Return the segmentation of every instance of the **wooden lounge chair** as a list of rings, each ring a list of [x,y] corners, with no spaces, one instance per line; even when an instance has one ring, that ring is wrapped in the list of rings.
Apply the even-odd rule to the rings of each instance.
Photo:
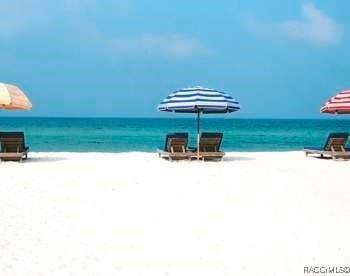
[[[203,132],[200,137],[199,144],[199,158],[203,159],[204,160],[222,160],[225,154],[224,152],[220,151],[220,148],[223,137],[223,133],[217,133]],[[192,158],[198,157],[197,148],[192,148],[191,150],[193,153]]]
[[[345,149],[345,147],[349,134],[347,133],[330,133],[323,148],[319,147],[304,147],[304,151],[306,156],[311,155],[315,155],[320,157],[321,158],[331,157],[333,160],[338,159],[349,159],[350,157],[350,152]]]
[[[25,146],[24,132],[0,132],[0,142],[1,146],[0,155],[0,161],[22,161],[23,159],[27,159],[27,155],[29,151],[29,147]]]
[[[176,160],[191,159],[191,154],[187,151],[188,137],[188,133],[169,133],[168,135],[167,133],[164,149],[159,149],[157,150],[159,157],[164,158],[170,160]]]

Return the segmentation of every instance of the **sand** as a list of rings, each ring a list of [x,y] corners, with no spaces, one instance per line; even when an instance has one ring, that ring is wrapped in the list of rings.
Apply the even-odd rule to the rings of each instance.
[[[283,152],[279,153],[229,153],[224,162],[170,162],[159,159],[155,153],[124,153],[116,154],[94,153],[30,153],[30,159],[22,163],[0,162],[0,275],[51,275],[226,275],[304,275],[304,266],[350,266],[350,162],[305,158],[302,152]]]

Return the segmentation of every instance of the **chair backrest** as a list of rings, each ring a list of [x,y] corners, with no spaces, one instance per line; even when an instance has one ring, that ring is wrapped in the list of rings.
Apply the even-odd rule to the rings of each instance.
[[[332,149],[332,146],[335,151],[342,151],[342,150],[345,146],[346,145],[349,134],[347,133],[330,133],[325,144],[324,149],[324,150],[329,151],[333,150]]]
[[[187,147],[188,141],[188,133],[185,133],[181,132],[179,133],[168,133],[166,137],[165,145],[164,150],[168,152],[185,152]]]
[[[0,136],[1,152],[23,152],[25,148],[24,132],[0,132]]]
[[[199,150],[203,152],[216,152],[220,151],[220,148],[223,137],[223,133],[216,133],[204,132],[202,133],[201,134],[199,144]]]

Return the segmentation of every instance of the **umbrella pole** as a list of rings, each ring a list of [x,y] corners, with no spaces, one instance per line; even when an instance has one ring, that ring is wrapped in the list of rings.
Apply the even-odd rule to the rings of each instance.
[[[199,160],[199,149],[200,151],[199,147],[200,133],[200,113],[198,110],[197,115],[197,160]]]

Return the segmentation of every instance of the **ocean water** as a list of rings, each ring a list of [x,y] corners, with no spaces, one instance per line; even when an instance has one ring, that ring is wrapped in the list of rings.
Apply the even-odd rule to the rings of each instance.
[[[154,152],[158,146],[163,147],[166,133],[171,132],[189,132],[190,136],[189,145],[196,145],[196,118],[172,118],[161,119],[143,118],[32,118],[0,117],[0,131],[25,131],[26,141],[32,151],[60,151],[83,152],[115,152],[138,151]],[[227,151],[279,151],[302,150],[304,146],[322,146],[329,132],[339,132],[343,131],[350,132],[350,119],[338,119],[333,117],[329,119],[315,120],[283,119],[227,119],[207,118],[201,119],[201,131],[219,131],[225,133],[222,145],[222,150]]]

